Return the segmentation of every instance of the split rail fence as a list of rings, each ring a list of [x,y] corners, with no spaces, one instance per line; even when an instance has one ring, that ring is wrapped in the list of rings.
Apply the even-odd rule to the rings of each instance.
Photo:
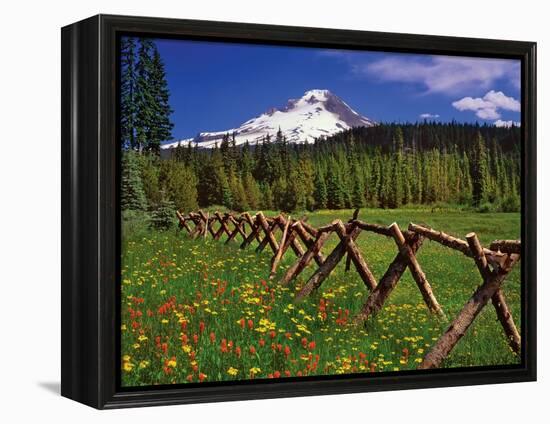
[[[261,211],[254,215],[216,212],[212,214],[200,210],[186,215],[176,212],[180,228],[187,230],[192,238],[211,236],[216,241],[226,235],[225,244],[242,238],[240,246],[243,249],[257,242],[256,252],[262,252],[268,245],[273,253],[269,278],[273,279],[283,256],[292,250],[297,259],[286,271],[280,280],[280,284],[287,285],[294,281],[313,261],[318,267],[295,297],[300,301],[318,289],[344,257],[346,270],[350,270],[352,264],[366,286],[369,296],[353,321],[358,324],[362,323],[381,309],[405,272],[408,268],[430,312],[447,319],[435,296],[432,287],[415,256],[426,238],[451,249],[457,250],[474,261],[480,275],[481,283],[442,335],[423,359],[418,369],[438,368],[465,334],[483,308],[491,301],[510,347],[518,355],[521,349],[521,337],[505,299],[502,289],[504,281],[516,263],[520,260],[521,244],[520,240],[495,240],[488,248],[482,246],[476,234],[472,232],[463,240],[422,225],[410,224],[407,230],[403,230],[395,223],[387,227],[358,220],[358,209],[349,221],[334,220],[329,224],[316,229],[307,222],[307,218],[296,219],[280,214],[274,217],[267,217]],[[396,255],[381,279],[377,281],[355,241],[363,231],[373,233],[393,239],[397,249]],[[326,257],[322,252],[323,246],[333,232],[338,236],[339,242]]]

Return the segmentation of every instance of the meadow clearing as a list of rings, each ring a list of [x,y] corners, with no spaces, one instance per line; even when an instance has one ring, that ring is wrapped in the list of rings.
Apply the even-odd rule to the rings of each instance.
[[[244,250],[239,249],[240,240],[228,244],[208,238],[191,240],[185,230],[154,231],[135,223],[123,226],[121,273],[121,320],[122,386],[129,386],[290,377],[413,370],[450,323],[430,314],[408,269],[382,310],[362,327],[350,323],[370,294],[354,269],[346,273],[343,260],[317,291],[300,303],[294,303],[294,296],[315,269],[313,264],[288,286],[279,286],[278,280],[296,259],[290,250],[285,255],[274,279],[268,280],[271,252],[255,253],[256,243]],[[475,231],[484,245],[495,239],[520,239],[520,213],[481,213],[455,210],[408,209],[362,209],[358,218],[364,221],[386,225],[396,222],[405,230],[409,222],[424,224],[462,238],[470,231]],[[448,319],[454,317],[482,281],[473,261],[457,252],[426,240],[417,257]],[[468,332],[444,362],[443,367],[458,367],[515,364],[520,360],[509,347],[493,309],[490,305],[482,311]],[[377,280],[382,276],[397,252],[394,240],[364,231],[356,241]],[[520,328],[520,267],[516,266],[504,283],[503,290],[516,323]],[[309,223],[317,228],[337,218],[347,221],[353,215],[351,210],[307,212]],[[322,250],[326,256],[338,241],[333,234]],[[275,212],[263,211],[267,216],[275,216]]]

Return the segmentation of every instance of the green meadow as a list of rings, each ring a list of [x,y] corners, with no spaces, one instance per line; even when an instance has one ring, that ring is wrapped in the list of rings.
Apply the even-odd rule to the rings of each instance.
[[[414,369],[482,281],[473,260],[427,239],[416,256],[448,320],[443,320],[430,314],[408,269],[381,311],[361,326],[354,325],[352,321],[370,294],[353,267],[346,273],[344,259],[316,292],[302,302],[296,303],[293,298],[317,267],[311,264],[295,281],[285,287],[278,284],[280,278],[296,258],[289,248],[273,280],[269,279],[271,253],[268,246],[262,253],[256,253],[254,244],[243,250],[239,249],[240,239],[225,245],[225,235],[217,242],[210,237],[191,240],[185,230],[171,229],[164,231],[152,230],[136,221],[123,224],[121,291],[122,295],[122,385],[129,386],[342,374],[387,372]],[[358,218],[366,222],[388,225],[396,221],[404,231],[410,222],[424,224],[461,238],[473,230],[485,245],[496,239],[517,239],[520,235],[520,213],[482,213],[451,209],[427,209],[362,209]],[[459,367],[516,364],[521,360],[509,348],[492,306],[488,304],[442,366]],[[394,241],[383,236],[362,231],[356,242],[378,281],[398,252]],[[520,328],[520,267],[516,266],[502,288],[517,324]],[[333,219],[350,220],[353,210],[322,211],[306,214],[309,223],[316,227],[330,223]],[[337,245],[337,237],[333,234],[321,251],[326,256]],[[275,216],[275,212],[263,211],[268,216]]]

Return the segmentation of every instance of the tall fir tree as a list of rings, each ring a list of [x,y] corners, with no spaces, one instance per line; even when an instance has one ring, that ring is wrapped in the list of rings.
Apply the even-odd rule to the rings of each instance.
[[[158,205],[152,211],[150,224],[154,229],[164,231],[169,229],[174,226],[175,220],[175,216],[174,211],[176,207],[173,202],[166,194],[164,190],[161,190],[161,199]]]
[[[318,168],[315,174],[315,179],[314,183],[315,187],[314,195],[315,203],[315,208],[319,209],[323,209],[327,208],[328,196],[327,189],[324,177]]]
[[[147,151],[159,155],[161,142],[172,139],[171,131],[173,127],[170,117],[172,110],[169,104],[169,91],[164,66],[159,52],[154,42],[147,38],[139,38],[140,45],[136,67],[136,86],[135,107],[136,111],[135,128],[136,148],[140,151]]]
[[[122,147],[126,149],[134,149],[137,147],[136,142],[136,135],[135,131],[136,123],[136,97],[137,93],[136,54],[136,39],[133,37],[123,37],[121,40],[121,87],[120,97],[121,101],[120,108],[120,126]]]
[[[155,44],[153,44],[152,51],[151,68],[149,78],[149,84],[152,94],[154,107],[150,127],[150,134],[146,149],[156,154],[160,154],[160,147],[161,143],[172,139],[172,130],[174,125],[171,121],[170,116],[173,111],[169,103],[169,92],[165,69],[161,56]]]
[[[487,182],[488,170],[487,153],[485,141],[481,134],[479,131],[474,142],[474,148],[473,159],[471,163],[471,169],[473,201],[474,206],[478,206],[483,202],[487,200],[488,190],[488,180]]]
[[[331,163],[328,168],[327,177],[327,207],[330,209],[343,209],[345,206],[345,193],[342,187],[341,181],[335,165],[336,164]]]
[[[147,208],[147,204],[141,176],[141,172],[139,159],[134,151],[130,150],[123,153],[122,160],[121,193],[121,208],[124,210],[145,211]]]
[[[138,52],[138,57],[136,65],[136,71],[137,75],[136,84],[136,90],[137,90],[135,102],[136,111],[135,130],[136,149],[140,152],[148,150],[148,141],[150,137],[154,115],[155,105],[155,98],[154,93],[150,84],[150,77],[153,65],[151,57],[153,46],[153,40],[146,38],[140,38],[139,41],[140,46]]]

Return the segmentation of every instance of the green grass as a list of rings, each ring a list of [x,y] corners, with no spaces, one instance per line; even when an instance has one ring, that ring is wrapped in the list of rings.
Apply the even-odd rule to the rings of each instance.
[[[405,273],[383,309],[363,326],[357,327],[349,323],[368,297],[368,292],[354,268],[346,274],[343,260],[316,293],[301,303],[294,303],[294,296],[316,268],[313,264],[286,288],[277,284],[278,279],[295,259],[291,251],[286,254],[273,282],[267,279],[270,267],[269,247],[261,254],[255,254],[255,245],[241,251],[236,243],[226,244],[209,239],[190,240],[184,231],[153,232],[134,224],[123,230],[122,274],[122,385],[129,386],[276,377],[387,371],[415,369],[422,358],[450,323],[434,317],[429,313],[409,272]],[[404,229],[410,222],[423,223],[461,238],[474,230],[484,245],[495,239],[519,239],[520,217],[517,213],[482,214],[455,210],[435,211],[428,209],[376,210],[364,209],[359,216],[364,221],[388,225],[395,221]],[[473,261],[459,253],[426,240],[418,255],[418,260],[447,316],[452,319],[482,281]],[[488,305],[444,363],[444,367],[516,364],[520,361],[508,346],[492,306]],[[378,281],[397,252],[393,240],[363,231],[356,242]],[[518,265],[505,281],[504,291],[518,328],[520,315],[520,270]],[[347,221],[351,216],[352,210],[311,212],[308,222],[316,227],[338,218]],[[333,234],[322,250],[326,256],[336,244]],[[321,301],[328,302],[325,319],[320,308]],[[222,339],[233,346],[222,352]]]

